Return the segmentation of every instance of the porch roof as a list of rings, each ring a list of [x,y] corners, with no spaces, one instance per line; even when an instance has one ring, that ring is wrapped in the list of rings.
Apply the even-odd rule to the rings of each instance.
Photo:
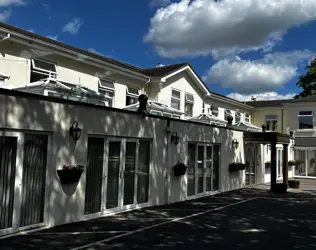
[[[220,126],[225,126],[227,125],[227,121],[225,120],[223,120],[215,116],[206,114],[201,114],[201,115],[187,119],[190,121],[201,122],[201,123],[212,124]]]
[[[290,135],[276,132],[254,132],[246,131],[245,133],[244,131],[243,138],[244,142],[248,142],[262,144],[266,143],[267,144],[279,144],[277,143],[285,144],[289,144],[291,136]]]
[[[247,123],[240,121],[242,122],[235,123],[234,126],[239,127],[237,128],[243,129],[247,131],[254,132],[261,132],[262,130],[262,128],[256,126],[251,124]]]
[[[168,115],[173,115],[180,116],[184,113],[178,110],[161,103],[155,101],[149,100],[148,100],[147,104],[147,108],[150,113],[158,114],[164,116],[167,114]],[[136,103],[125,107],[122,109],[133,111],[137,111],[138,107],[139,107],[139,103],[138,102]]]

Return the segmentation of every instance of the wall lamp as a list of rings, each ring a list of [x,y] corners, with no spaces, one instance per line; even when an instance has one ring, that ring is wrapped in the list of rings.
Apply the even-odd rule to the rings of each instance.
[[[82,129],[78,127],[78,122],[76,121],[74,121],[72,125],[69,129],[69,134],[73,139],[75,142],[76,144],[77,140],[81,137],[81,133]]]
[[[236,138],[232,140],[232,146],[236,149],[239,147],[239,143],[237,139]]]
[[[179,143],[179,141],[180,137],[179,137],[177,132],[173,132],[171,135],[171,142],[172,142],[176,145],[180,144]]]

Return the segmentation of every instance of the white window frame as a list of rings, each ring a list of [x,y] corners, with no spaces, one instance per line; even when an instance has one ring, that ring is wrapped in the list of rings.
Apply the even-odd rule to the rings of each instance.
[[[232,111],[228,109],[225,109],[224,112],[224,120],[228,121],[227,120],[228,116],[232,116],[233,118]]]
[[[102,95],[106,100],[105,102],[104,100],[104,105],[108,107],[114,107],[115,95],[115,85],[114,81],[108,80],[109,79],[99,78],[98,83],[99,81],[98,92],[99,94],[103,94]],[[101,81],[105,81],[113,83],[113,88],[110,88],[106,86],[103,86]],[[99,92],[99,90],[103,90],[107,92],[111,92],[113,95],[114,96],[109,96]],[[112,105],[109,105],[108,101],[111,101]]]
[[[273,131],[274,132],[278,131],[278,115],[274,114],[265,114],[265,123],[264,123],[266,126],[267,131]],[[271,122],[276,121],[276,129],[274,130],[269,129],[269,130],[268,129],[267,122],[269,121]],[[275,116],[275,119],[269,118],[266,117],[269,116]]]
[[[242,113],[237,111],[235,113],[235,123],[242,122]],[[239,121],[237,121],[237,117],[239,117]]]
[[[98,83],[99,81],[99,87],[102,89],[107,89],[113,91],[115,91],[115,82],[104,78],[99,78]],[[110,87],[104,86],[102,85],[102,81],[108,82],[113,84],[113,88],[108,88]]]
[[[194,95],[189,93],[185,93],[185,109],[186,111],[186,106],[187,104],[192,105],[192,114],[189,116],[186,115],[186,117],[192,117],[193,115],[194,101]],[[193,98],[193,102],[192,100],[188,100],[190,99],[186,96],[190,96]]]
[[[171,98],[170,107],[174,108],[175,109],[177,108],[172,107],[172,100],[177,100],[179,103],[179,109],[176,110],[181,110],[181,90],[176,89],[172,88],[171,91]],[[180,95],[179,99],[178,97],[174,97],[173,95],[173,91],[178,92]]]
[[[298,116],[298,126],[299,130],[309,130],[314,129],[314,112],[311,110],[300,110]],[[311,117],[312,119],[313,128],[300,128],[299,119],[301,117]],[[311,115],[300,115],[301,112],[311,112]]]
[[[126,106],[133,105],[131,104],[127,104],[126,99],[127,101],[127,97],[134,98],[136,99],[136,102],[133,104],[137,103],[137,101],[141,91],[140,90],[139,88],[132,86],[126,86],[126,91],[125,102]],[[134,89],[138,91],[138,94],[136,94],[129,92],[129,88]]]
[[[250,114],[245,113],[244,115],[244,119],[245,123],[251,124],[249,123],[251,123],[250,120]]]
[[[58,74],[58,72],[57,68],[56,63],[49,61],[39,59],[35,58],[31,60],[32,66],[32,71],[36,72],[34,73],[44,74],[48,74],[48,76],[55,76],[55,78]],[[35,61],[39,61],[45,63],[53,65],[55,69],[55,73],[54,71],[52,71],[41,68],[35,66]]]
[[[208,114],[215,117],[218,117],[219,113],[219,107],[214,105],[211,105],[208,109]]]

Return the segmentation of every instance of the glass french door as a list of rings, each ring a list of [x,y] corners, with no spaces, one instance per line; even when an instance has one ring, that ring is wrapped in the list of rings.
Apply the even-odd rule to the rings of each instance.
[[[277,178],[280,179],[283,177],[283,149],[277,148]]]
[[[249,143],[251,144],[245,144],[245,159],[246,163],[245,174],[245,183],[247,186],[256,184],[256,168],[258,164],[257,155],[257,145]]]
[[[150,141],[146,140],[136,140],[122,139],[118,140],[114,139],[109,139],[107,146],[108,155],[107,166],[106,204],[105,206],[107,210],[116,210],[133,207],[139,204],[143,204],[148,202],[149,188],[150,151],[151,147]]]
[[[38,134],[11,132],[0,132],[0,235],[4,235],[32,227],[44,225],[45,213],[46,176],[47,156],[49,150],[48,135],[42,134]]]
[[[220,164],[220,145],[209,145],[189,143],[188,148],[188,160],[187,164],[188,166],[187,175],[188,181],[187,192],[187,196],[202,195],[219,190],[219,178],[220,170],[219,172]]]

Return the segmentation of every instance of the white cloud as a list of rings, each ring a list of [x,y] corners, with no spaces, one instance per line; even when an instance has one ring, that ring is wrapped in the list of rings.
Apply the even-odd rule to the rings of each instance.
[[[300,63],[306,63],[313,58],[316,54],[307,50],[303,51],[299,51],[273,53],[267,54],[261,59],[252,61],[248,60],[243,60],[237,56],[233,59],[224,59],[217,62],[210,68],[206,76],[203,76],[203,80],[210,84],[220,83],[224,88],[230,88],[241,94],[246,94],[276,91],[280,89],[287,82],[297,75],[297,68]]]
[[[296,94],[297,93],[279,94],[275,92],[267,92],[263,93],[253,94],[248,95],[244,95],[237,93],[232,93],[226,96],[235,99],[239,101],[251,101],[251,98],[254,97],[257,101],[266,100],[273,100],[288,99],[292,99]]]
[[[73,19],[64,26],[62,31],[65,32],[67,32],[71,34],[72,35],[76,35],[79,31],[79,30],[83,24],[83,21],[79,18],[75,18]]]
[[[0,13],[0,20],[1,22],[5,22],[10,16],[12,12],[11,10],[5,10],[1,12]]]
[[[154,45],[161,56],[170,57],[203,55],[212,54],[218,57],[228,54],[235,54],[243,51],[260,50],[270,50],[277,42],[281,41],[283,36],[289,28],[314,20],[316,20],[316,0],[223,0],[219,1],[207,0],[183,0],[177,3],[173,3],[164,8],[160,8],[151,19],[150,26],[147,34],[145,35],[144,40]]]
[[[48,35],[47,37],[54,40],[58,40],[58,35]]]
[[[171,2],[171,0],[151,0],[149,4],[151,6],[149,7],[155,8],[164,7],[170,4]]]
[[[26,3],[22,0],[0,0],[0,7],[8,7],[14,5],[22,5]]]
[[[88,51],[96,54],[103,55],[102,53],[92,48],[88,48]]]

